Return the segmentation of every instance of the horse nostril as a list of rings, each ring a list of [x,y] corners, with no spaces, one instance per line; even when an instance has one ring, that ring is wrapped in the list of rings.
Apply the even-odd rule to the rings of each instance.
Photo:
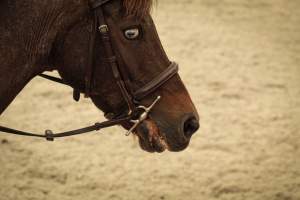
[[[198,130],[200,126],[198,121],[195,117],[191,117],[187,119],[184,123],[184,129],[183,127],[185,137],[189,138]]]

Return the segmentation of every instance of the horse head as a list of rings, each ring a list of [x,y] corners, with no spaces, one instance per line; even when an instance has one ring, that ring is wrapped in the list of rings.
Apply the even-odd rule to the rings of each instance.
[[[187,147],[191,137],[199,128],[199,117],[194,105],[183,83],[178,74],[174,72],[177,66],[169,60],[163,48],[150,13],[151,0],[113,0],[107,1],[93,1],[92,10],[61,37],[61,42],[57,43],[52,52],[54,63],[63,79],[75,88],[89,96],[95,105],[105,113],[107,118],[112,119],[122,114],[131,112],[128,99],[124,98],[124,93],[115,77],[114,70],[111,66],[113,61],[120,76],[122,85],[128,93],[129,99],[137,107],[150,105],[159,97],[161,98],[155,105],[145,120],[138,124],[133,131],[138,137],[141,148],[150,152],[161,152],[167,149],[171,151],[181,151]],[[99,13],[95,15],[90,13],[96,12],[97,6],[101,6],[101,20],[105,20],[105,26],[95,23],[95,18],[99,17]],[[121,124],[127,131],[134,125],[129,121]],[[101,31],[108,35],[109,44],[105,44],[105,38],[101,37]],[[107,50],[107,45],[111,45],[111,49]],[[156,85],[151,87],[154,81]],[[98,33],[94,36],[94,31]]]

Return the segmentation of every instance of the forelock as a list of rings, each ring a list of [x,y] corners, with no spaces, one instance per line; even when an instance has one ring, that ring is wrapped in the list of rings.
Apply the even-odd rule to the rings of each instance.
[[[123,0],[123,5],[125,9],[126,13],[126,15],[133,15],[138,17],[142,17],[146,15],[147,14],[149,14],[153,5],[153,1],[155,0]]]

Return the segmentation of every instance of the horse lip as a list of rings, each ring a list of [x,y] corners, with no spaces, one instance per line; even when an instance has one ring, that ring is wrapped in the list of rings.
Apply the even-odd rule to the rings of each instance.
[[[160,131],[158,125],[153,121],[148,119],[141,123],[137,128],[135,132],[139,139],[139,143],[142,149],[151,153],[156,152],[160,153],[166,150],[166,149],[171,152],[179,152],[185,150],[189,145],[190,141],[185,138],[182,138],[185,140],[178,142],[173,142],[168,140],[164,133]],[[147,121],[149,123],[150,120],[153,124],[155,124],[159,138],[156,138],[154,142],[149,141],[149,134],[150,129],[147,125]],[[186,116],[189,117],[189,115]]]
[[[139,139],[139,143],[142,149],[149,152],[156,152],[160,153],[168,149],[168,147],[163,136],[161,136],[161,134],[156,124],[151,120],[146,120],[140,124],[135,132]]]
[[[172,152],[179,152],[185,150],[189,145],[189,140],[188,142],[180,144],[173,145],[175,144],[171,145],[169,143],[168,147],[168,150]]]
[[[147,140],[143,140],[145,139],[139,137],[139,143],[141,148],[146,151],[151,153],[158,152],[156,153],[161,153],[165,151],[166,149],[165,147],[161,145],[156,142],[155,143],[151,143]]]

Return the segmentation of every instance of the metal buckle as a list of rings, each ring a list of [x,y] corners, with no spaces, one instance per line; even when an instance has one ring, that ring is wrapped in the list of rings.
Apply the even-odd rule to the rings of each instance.
[[[128,136],[133,133],[133,132],[139,124],[143,122],[148,116],[150,112],[157,103],[161,98],[161,96],[158,96],[154,101],[149,107],[142,106],[138,106],[137,109],[140,109],[144,111],[140,114],[140,115],[138,119],[134,120],[131,120],[132,123],[134,123],[132,127],[129,129],[125,135]]]
[[[102,33],[103,34],[108,33],[109,29],[107,25],[105,23],[104,25],[100,25],[98,28],[101,34]]]

